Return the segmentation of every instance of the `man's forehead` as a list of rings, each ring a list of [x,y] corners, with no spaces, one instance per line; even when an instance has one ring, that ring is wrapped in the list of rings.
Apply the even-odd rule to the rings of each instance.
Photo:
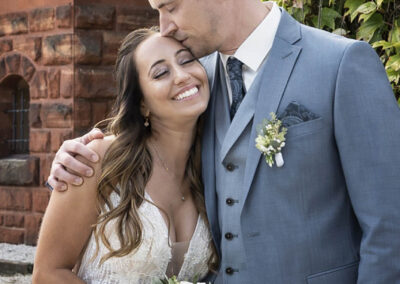
[[[175,1],[176,0],[149,0],[149,2],[152,8],[155,9],[160,9],[166,5],[171,3]]]

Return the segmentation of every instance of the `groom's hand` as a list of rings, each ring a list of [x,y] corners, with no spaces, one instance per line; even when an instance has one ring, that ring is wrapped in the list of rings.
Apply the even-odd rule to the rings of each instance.
[[[64,191],[67,190],[67,183],[76,185],[80,185],[84,182],[82,177],[89,177],[93,175],[93,169],[85,164],[77,160],[75,156],[79,155],[92,162],[97,162],[99,158],[97,154],[85,145],[95,139],[101,139],[105,136],[100,130],[95,128],[83,136],[73,139],[64,141],[54,158],[47,183],[50,188],[60,191]]]

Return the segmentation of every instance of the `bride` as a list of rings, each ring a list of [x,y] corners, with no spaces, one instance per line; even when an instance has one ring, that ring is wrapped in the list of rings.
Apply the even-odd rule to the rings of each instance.
[[[54,191],[44,217],[38,242],[33,274],[33,283],[151,283],[155,280],[176,275],[179,280],[191,281],[205,277],[214,268],[216,256],[209,230],[205,210],[201,180],[201,172],[199,127],[201,123],[201,115],[206,109],[209,98],[209,89],[207,76],[204,70],[188,49],[172,38],[162,37],[156,29],[140,29],[129,34],[124,40],[119,51],[116,66],[117,96],[112,117],[100,123],[107,131],[107,138],[92,141],[89,145],[101,157],[100,162],[91,164],[95,173],[79,188],[69,184],[70,190],[63,192]]]

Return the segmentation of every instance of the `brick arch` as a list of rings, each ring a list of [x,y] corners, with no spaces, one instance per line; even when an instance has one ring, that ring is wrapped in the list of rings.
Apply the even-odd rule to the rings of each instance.
[[[22,77],[29,85],[33,77],[36,72],[36,65],[25,55],[18,52],[10,52],[3,54],[0,58],[0,85],[4,80],[5,78],[11,75],[18,75]]]

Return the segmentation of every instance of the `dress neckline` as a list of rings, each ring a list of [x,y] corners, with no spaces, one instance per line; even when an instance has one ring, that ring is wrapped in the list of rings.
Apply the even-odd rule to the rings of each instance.
[[[190,247],[190,244],[194,238],[198,229],[201,217],[199,213],[198,215],[196,225],[191,237],[189,241],[177,242],[172,242],[170,237],[168,233],[169,232],[168,227],[164,218],[158,207],[150,203],[151,207],[155,209],[157,213],[156,215],[159,217],[162,222],[163,226],[163,230],[166,236],[167,234],[169,243],[179,243],[188,242]],[[155,203],[149,194],[145,191],[145,197],[150,201],[155,204]]]
[[[199,213],[198,215],[197,222],[191,238],[188,242],[189,243],[186,253],[185,251],[183,262],[178,274],[176,275],[177,279],[181,279],[181,272],[184,272],[187,267],[187,260],[188,256],[193,248],[193,241],[196,240],[198,233],[201,221],[201,217]],[[162,227],[164,232],[164,235],[168,237],[168,242],[172,244],[171,239],[168,233],[168,228],[166,223],[158,207],[157,207],[150,203],[146,201],[150,207],[154,209],[156,213],[156,214],[160,220],[163,225]],[[154,203],[154,202],[150,195],[145,191],[145,197],[150,201]],[[182,243],[180,242],[174,242],[177,243]]]

